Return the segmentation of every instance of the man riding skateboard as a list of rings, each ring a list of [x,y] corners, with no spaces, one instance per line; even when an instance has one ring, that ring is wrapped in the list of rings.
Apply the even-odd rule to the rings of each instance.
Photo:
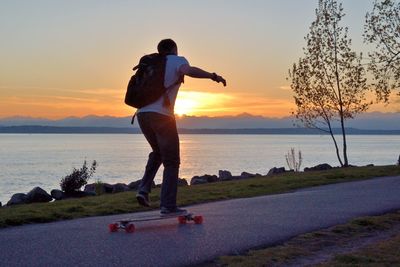
[[[157,47],[158,53],[162,56],[166,56],[164,84],[168,91],[156,101],[137,110],[137,116],[140,127],[146,139],[152,148],[152,151],[149,155],[143,178],[141,180],[136,197],[140,205],[146,206],[150,206],[149,195],[154,178],[161,164],[164,166],[161,196],[160,211],[161,215],[166,215],[185,214],[186,210],[179,208],[176,203],[180,161],[180,155],[179,140],[174,113],[174,106],[178,91],[185,75],[194,78],[201,78],[210,79],[218,83],[221,82],[226,87],[226,80],[215,73],[211,73],[190,65],[186,58],[178,55],[178,49],[176,43],[170,39],[165,39],[160,41]]]

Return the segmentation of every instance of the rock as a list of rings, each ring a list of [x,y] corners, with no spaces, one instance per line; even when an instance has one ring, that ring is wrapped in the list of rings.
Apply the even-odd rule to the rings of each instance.
[[[7,203],[7,206],[23,204],[27,204],[28,202],[28,198],[26,194],[22,193],[15,193]]]
[[[35,187],[27,194],[28,202],[30,203],[45,202],[49,202],[53,200],[53,197],[46,192],[46,191],[39,187]]]
[[[313,171],[320,171],[332,169],[332,168],[329,164],[325,163],[324,164],[320,164],[313,167],[308,168],[304,168],[304,172]]]
[[[215,175],[206,175],[208,174],[201,176],[194,176],[191,180],[190,184],[192,185],[199,184],[209,183],[216,182],[218,181],[218,177]]]
[[[219,170],[219,179],[223,181],[230,180],[234,179],[233,178],[231,172],[230,172],[226,170]]]
[[[137,180],[137,181],[132,182],[128,184],[128,186],[130,189],[131,190],[137,191],[140,184],[141,180]],[[152,182],[152,186],[150,187],[155,188],[160,186],[158,185],[157,187],[154,181]]]
[[[94,192],[75,191],[71,192],[64,192],[64,194],[65,198],[63,199],[68,198],[79,198],[91,196],[96,196],[96,193]]]
[[[207,183],[207,180],[204,178],[199,176],[196,176],[192,177],[192,178],[190,182],[190,185],[203,184]]]
[[[142,180],[138,180],[133,182],[132,182],[128,184],[128,186],[130,189],[131,190],[137,190],[141,181]]]
[[[246,172],[242,172],[240,176],[242,179],[250,178],[257,177],[255,176],[257,175]]]
[[[113,184],[113,189],[112,193],[118,193],[128,191],[130,190],[130,187],[127,185],[122,183],[118,183],[114,185]]]
[[[178,178],[178,186],[188,186],[188,183],[186,179],[182,178]]]
[[[279,174],[287,172],[286,171],[284,167],[276,168],[278,167],[274,167],[272,168],[271,168],[267,174],[268,175],[274,175]]]
[[[216,182],[218,181],[218,177],[215,175],[204,175],[204,176],[207,180],[207,182],[212,183],[212,182]]]
[[[61,200],[65,198],[65,195],[63,191],[57,189],[53,189],[52,191],[51,189],[51,193],[50,191],[52,197],[57,200]]]
[[[103,187],[103,192],[106,193],[112,193],[114,188],[113,185],[106,183],[102,183]]]
[[[85,185],[84,190],[82,191],[87,192],[96,192],[96,184],[94,183],[90,184]]]

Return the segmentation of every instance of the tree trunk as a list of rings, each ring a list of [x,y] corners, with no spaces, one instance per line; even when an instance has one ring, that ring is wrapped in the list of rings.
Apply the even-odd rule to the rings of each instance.
[[[343,152],[344,164],[342,164],[342,167],[348,167],[347,149],[347,145],[345,129],[344,124],[343,103],[342,99],[340,83],[340,79],[338,67],[337,42],[336,33],[337,35],[336,28],[336,21],[335,21],[333,26],[334,30],[334,43],[335,63],[335,68],[336,84],[338,92],[339,107],[339,111],[341,126],[343,141]]]
[[[341,125],[343,141],[343,153],[344,163],[344,167],[348,167],[349,166],[347,154],[347,145],[346,134],[345,130],[343,114],[341,114]],[[342,110],[342,107],[341,108]]]
[[[330,123],[328,122],[329,131],[335,146],[336,152],[337,157],[339,162],[342,168],[344,165],[340,156],[339,149],[335,138],[331,127]]]

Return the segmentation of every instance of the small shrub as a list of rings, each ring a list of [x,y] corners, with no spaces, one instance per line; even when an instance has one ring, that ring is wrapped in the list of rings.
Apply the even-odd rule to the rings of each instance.
[[[298,156],[296,160],[296,153],[294,148],[290,148],[292,149],[285,155],[287,165],[290,170],[294,170],[296,172],[300,171],[300,169],[302,162],[302,154],[300,150],[298,152]]]
[[[103,186],[103,182],[99,179],[96,179],[95,185],[95,189],[96,195],[102,195],[104,192]]]
[[[95,172],[97,166],[97,162],[94,160],[90,169],[87,167],[87,163],[85,159],[83,166],[79,169],[74,168],[71,174],[68,175],[61,179],[60,186],[63,192],[70,193],[72,192],[77,191],[83,186],[86,185],[89,179]]]

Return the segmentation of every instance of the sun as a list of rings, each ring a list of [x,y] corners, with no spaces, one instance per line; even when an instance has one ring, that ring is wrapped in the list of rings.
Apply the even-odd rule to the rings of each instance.
[[[185,98],[180,98],[178,97],[175,104],[175,114],[179,115],[177,116],[189,115],[193,115],[194,112],[199,105],[199,104],[195,99]]]
[[[214,114],[219,111],[223,111],[225,109],[227,101],[231,100],[231,97],[221,93],[202,92],[194,91],[179,91],[177,99],[175,105],[175,115],[182,117],[183,115],[194,116],[200,116]]]

